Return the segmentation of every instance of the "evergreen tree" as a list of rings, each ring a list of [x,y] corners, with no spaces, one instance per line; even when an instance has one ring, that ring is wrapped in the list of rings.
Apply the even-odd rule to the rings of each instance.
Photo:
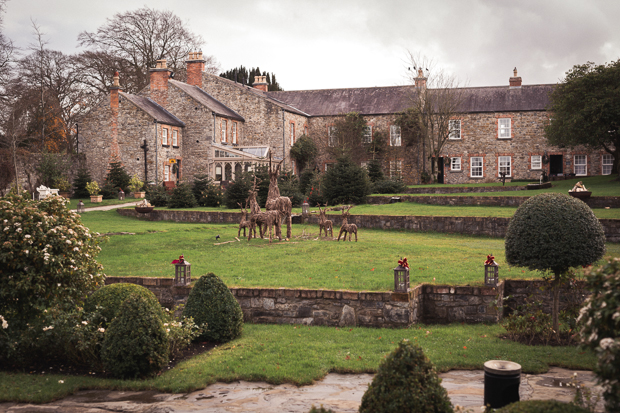
[[[105,186],[110,186],[116,190],[117,192],[120,187],[124,192],[128,193],[130,192],[128,187],[130,182],[131,178],[122,165],[120,161],[110,162],[108,174],[107,173],[105,180]]]
[[[268,91],[282,91],[285,89],[282,89],[276,80],[276,77],[274,73],[269,73],[265,71],[261,71],[259,67],[248,69],[242,65],[238,67],[221,73],[220,76],[221,77],[251,86],[254,82],[256,76],[265,76],[268,87]]]
[[[385,179],[382,168],[381,161],[377,159],[373,159],[368,162],[368,175],[371,182],[374,183],[381,181]]]
[[[290,155],[297,163],[299,171],[303,171],[306,167],[308,165],[312,164],[318,154],[318,148],[315,142],[309,137],[304,134],[293,144],[290,150]]]
[[[168,201],[168,208],[193,208],[197,206],[197,202],[192,191],[192,187],[187,183],[182,183],[175,187]]]
[[[235,180],[230,183],[224,195],[224,202],[227,208],[232,209],[238,209],[238,203],[244,205],[249,195],[248,191],[252,188],[252,182],[253,176],[249,173],[243,173],[235,177]]]
[[[348,203],[361,204],[366,202],[366,198],[371,192],[370,184],[366,170],[356,164],[348,156],[341,156],[338,160],[335,166],[331,168],[324,174],[322,182],[322,194],[326,201],[333,205],[341,203]]]
[[[207,175],[196,175],[192,185],[192,191],[199,206],[214,207],[221,206],[223,199],[221,188],[217,185],[213,184],[213,180]]]
[[[88,169],[82,167],[78,170],[77,175],[73,182],[74,197],[81,198],[89,198],[89,193],[86,188],[87,183],[92,181],[92,178],[88,170]]]

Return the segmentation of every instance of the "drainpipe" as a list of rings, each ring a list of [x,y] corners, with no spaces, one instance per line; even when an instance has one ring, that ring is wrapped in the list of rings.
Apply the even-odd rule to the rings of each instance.
[[[155,129],[155,185],[158,185],[158,144],[157,139],[158,141],[158,131],[157,129],[158,123],[156,119],[154,119]]]
[[[282,162],[285,169],[286,167],[286,158],[285,154],[286,142],[286,131],[285,116],[285,112],[283,108],[282,110],[283,132],[283,137],[282,135],[283,141],[283,160]]]
[[[212,142],[215,143],[216,141],[216,117],[215,112],[212,112],[213,120],[213,127],[212,138]]]

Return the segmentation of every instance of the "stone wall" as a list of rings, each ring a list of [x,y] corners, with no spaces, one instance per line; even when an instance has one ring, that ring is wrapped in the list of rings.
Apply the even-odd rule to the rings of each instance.
[[[553,293],[551,283],[543,280],[507,280],[504,291],[504,302],[503,315],[507,316],[519,307],[529,303],[533,303],[539,301],[543,302],[543,311],[548,314],[552,313]],[[581,307],[581,305],[590,294],[585,288],[585,282],[581,281],[577,281],[571,285],[563,285],[560,290],[560,312],[570,308]]]
[[[434,205],[485,206],[511,206],[518,207],[530,197],[526,196],[456,196],[431,196],[418,195],[414,196],[399,196],[401,202],[410,202],[424,204]],[[592,208],[620,208],[620,197],[600,197],[594,196],[584,201]],[[366,199],[369,204],[387,204],[391,202],[393,196],[371,196]]]
[[[351,215],[350,223],[354,223],[360,228],[407,230],[423,232],[431,231],[446,233],[456,233],[472,235],[480,235],[503,238],[506,232],[510,218],[492,217],[460,217],[438,216],[397,216],[375,215]],[[138,214],[134,209],[121,209],[116,211],[123,216],[130,216],[155,221],[194,222],[199,223],[226,223],[237,224],[239,220],[239,213],[225,212],[155,210],[148,214]],[[620,219],[600,219],[608,242],[620,242]],[[333,221],[335,227],[333,232],[337,233],[343,219],[340,214],[328,214],[329,219]],[[318,216],[310,215],[307,221],[312,224],[318,224]]]
[[[439,194],[462,193],[481,193],[494,192],[517,191],[525,190],[527,189],[525,185],[521,186],[499,186],[491,187],[487,186],[479,187],[451,187],[447,186],[431,187],[420,187],[406,188],[405,193],[410,194]]]
[[[497,287],[452,286],[446,285],[438,286],[426,285],[422,286],[424,296],[422,318],[425,323],[447,323],[464,321],[470,323],[485,322],[498,323],[502,316],[502,306],[505,281],[501,281]]]

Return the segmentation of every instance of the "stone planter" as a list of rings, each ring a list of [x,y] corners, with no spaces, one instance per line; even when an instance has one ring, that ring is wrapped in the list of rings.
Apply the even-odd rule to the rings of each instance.
[[[569,195],[576,198],[583,200],[589,199],[592,193],[591,191],[584,191],[578,192],[572,191],[574,192],[569,192]]]
[[[140,207],[136,206],[135,208],[136,212],[145,214],[153,211],[154,207]]]
[[[91,203],[98,203],[102,202],[103,195],[91,195],[91,197],[90,195]]]
[[[59,192],[59,196],[61,196],[67,199],[70,199],[70,192]]]
[[[135,198],[145,198],[145,192],[133,192],[134,199]]]
[[[527,184],[527,190],[544,189],[551,188],[552,186],[551,182],[545,182],[547,183],[537,184]]]

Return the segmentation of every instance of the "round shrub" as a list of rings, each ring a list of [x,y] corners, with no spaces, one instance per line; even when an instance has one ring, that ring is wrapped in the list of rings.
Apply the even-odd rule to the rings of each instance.
[[[506,260],[511,265],[526,267],[532,270],[550,270],[557,274],[565,273],[569,268],[589,265],[600,259],[605,252],[605,236],[602,226],[588,205],[579,200],[563,194],[555,193],[545,193],[533,197],[524,202],[517,210],[509,223],[505,239]]]
[[[120,313],[123,302],[132,296],[142,296],[149,304],[153,312],[162,320],[164,316],[160,305],[157,299],[153,293],[145,287],[134,284],[124,283],[117,283],[104,286],[93,293],[85,302],[84,310],[88,314],[98,313],[94,321],[101,324],[106,329]]]
[[[168,340],[163,323],[158,313],[154,310],[151,302],[143,296],[137,295],[132,295],[121,305],[119,315],[111,323],[105,334],[101,356],[104,368],[115,377],[126,379],[149,376],[159,371],[168,362]]]
[[[380,365],[377,373],[368,389],[363,396],[359,412],[377,413],[388,412],[398,413],[403,412],[453,412],[452,406],[446,390],[441,385],[441,380],[438,376],[432,364],[424,354],[421,348],[406,341],[401,341],[398,346]]]
[[[496,411],[498,413],[586,413],[591,411],[573,404],[564,403],[552,400],[531,400],[529,401],[522,401],[510,404]]]
[[[197,340],[220,342],[227,342],[236,338],[241,334],[243,326],[243,313],[238,303],[228,288],[214,273],[209,273],[198,280],[191,291],[183,311],[183,317],[192,317],[195,323],[199,326],[207,324],[201,335],[197,337]]]

